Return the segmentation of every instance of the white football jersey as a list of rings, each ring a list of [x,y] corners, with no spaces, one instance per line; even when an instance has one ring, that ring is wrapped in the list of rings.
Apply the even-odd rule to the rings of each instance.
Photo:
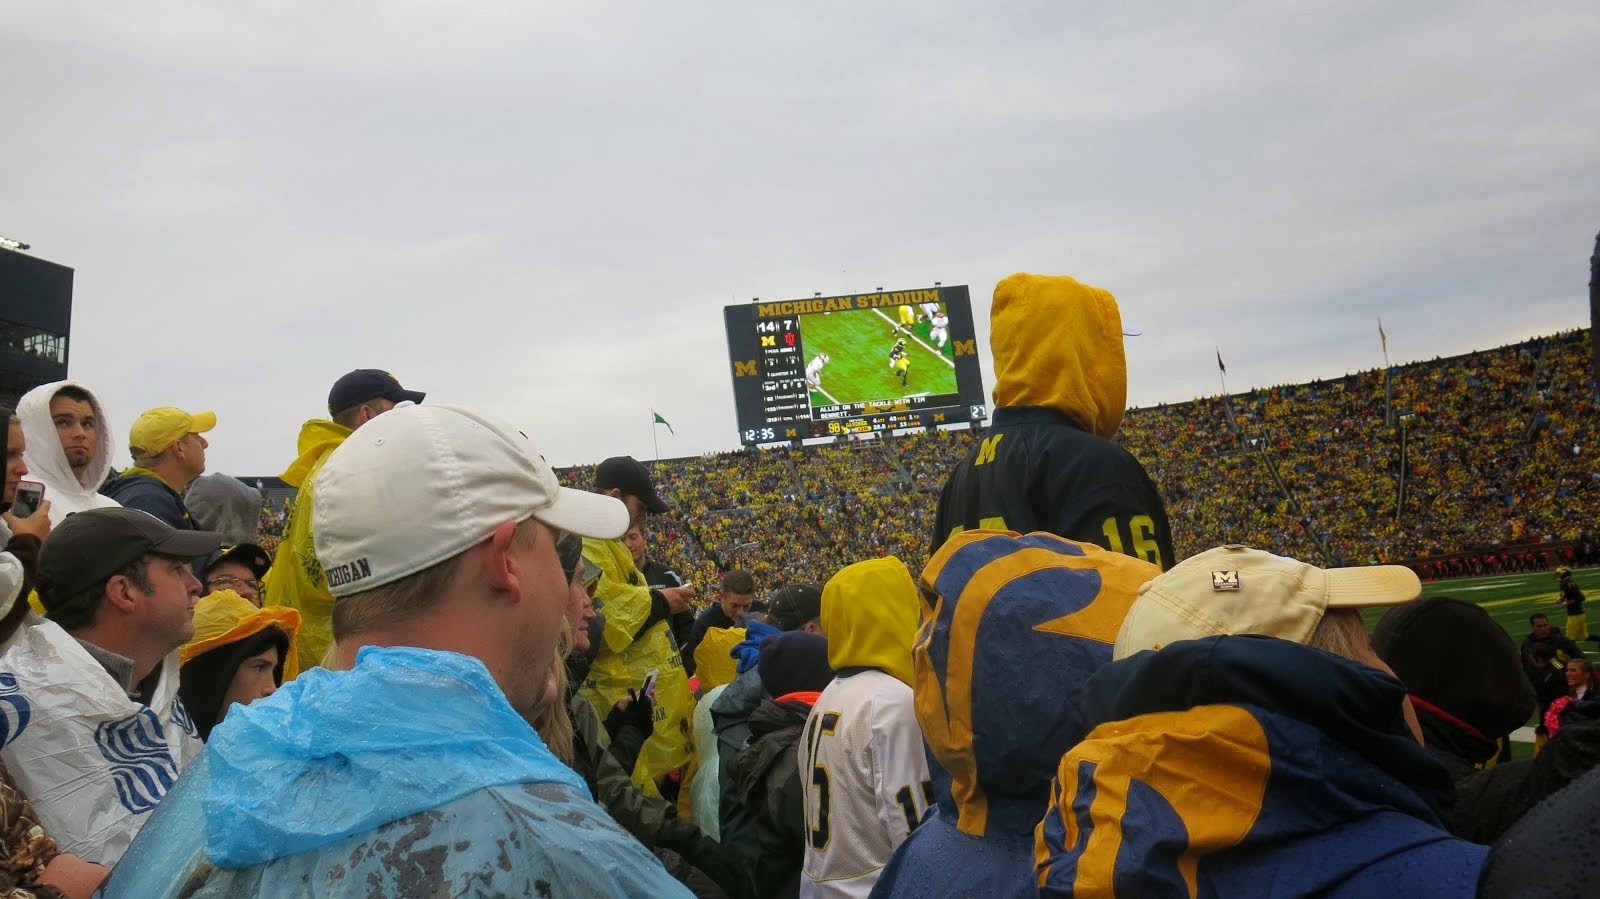
[[[925,303],[920,305],[925,317],[931,320],[940,312],[940,304],[936,303]]]
[[[948,317],[941,313],[932,317],[931,322],[932,329],[942,330],[946,328],[948,324]]]
[[[821,372],[825,364],[824,360],[819,356],[813,358],[813,359],[807,367],[806,372],[807,379],[814,382],[819,380]]]
[[[799,759],[801,782],[806,788],[804,804],[806,838],[800,894],[805,899],[824,897],[867,897],[893,853],[920,821],[932,798],[922,734],[915,716],[913,689],[890,675],[874,669],[835,679],[820,696],[806,722]]]

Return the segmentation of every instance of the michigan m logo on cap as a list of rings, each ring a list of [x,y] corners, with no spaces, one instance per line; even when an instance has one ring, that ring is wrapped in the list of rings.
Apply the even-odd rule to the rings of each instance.
[[[1214,591],[1236,591],[1240,589],[1240,579],[1238,570],[1212,571],[1212,586]]]

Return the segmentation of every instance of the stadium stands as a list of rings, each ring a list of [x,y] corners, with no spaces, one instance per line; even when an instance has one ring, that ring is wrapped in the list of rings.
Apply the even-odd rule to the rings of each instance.
[[[1489,350],[1307,383],[1130,410],[1117,439],[1145,464],[1166,499],[1180,558],[1221,543],[1241,542],[1300,558],[1352,563],[1406,561],[1457,553],[1486,557],[1509,545],[1584,540],[1600,512],[1600,467],[1596,463],[1594,384],[1589,380],[1589,331],[1585,329]],[[658,483],[676,512],[653,521],[652,555],[700,585],[714,584],[719,569],[738,567],[754,572],[763,590],[794,580],[822,582],[845,564],[883,554],[896,554],[915,570],[924,562],[934,508],[948,470],[973,446],[974,431],[933,431],[813,447],[731,452],[661,462]],[[560,473],[570,486],[587,486],[593,468],[580,466]],[[287,497],[269,489],[268,517],[281,522]],[[269,544],[276,535],[268,519],[262,530]]]

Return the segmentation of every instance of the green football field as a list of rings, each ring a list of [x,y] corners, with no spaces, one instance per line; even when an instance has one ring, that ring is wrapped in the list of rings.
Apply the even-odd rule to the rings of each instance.
[[[1504,628],[1518,647],[1530,631],[1528,617],[1536,612],[1547,614],[1553,627],[1564,632],[1566,616],[1563,607],[1555,601],[1558,594],[1555,574],[1548,572],[1529,573],[1458,579],[1424,584],[1424,595],[1453,597],[1479,604]],[[1575,581],[1588,597],[1600,603],[1600,568],[1575,570]],[[1514,758],[1528,757],[1532,737],[1525,731],[1513,736],[1512,750]],[[1375,626],[1386,610],[1365,610],[1364,616],[1369,627]],[[1597,648],[1596,644],[1580,643],[1580,648],[1593,657]],[[1600,606],[1586,606],[1585,610],[1592,619],[1600,612]],[[1462,659],[1461,664],[1473,664],[1471,659]]]
[[[830,360],[821,373],[822,391],[811,391],[812,406],[894,399],[910,396],[957,393],[957,384],[953,361],[953,343],[948,341],[941,352],[929,336],[930,325],[924,320],[913,325],[906,345],[911,363],[906,387],[901,385],[898,374],[889,367],[889,354],[897,338],[897,307],[883,309],[801,315],[801,335],[808,364],[818,353],[828,353]]]
[[[1449,596],[1479,604],[1509,633],[1518,645],[1529,632],[1528,617],[1535,612],[1546,613],[1555,629],[1564,630],[1566,616],[1563,607],[1555,601],[1558,595],[1556,577],[1550,572],[1531,573],[1457,579],[1424,584],[1424,596]],[[1573,577],[1587,596],[1600,603],[1600,568],[1575,570]],[[1364,613],[1369,627],[1376,624],[1385,610],[1368,610]],[[1591,611],[1586,605],[1586,611],[1592,617],[1600,613],[1600,605]]]

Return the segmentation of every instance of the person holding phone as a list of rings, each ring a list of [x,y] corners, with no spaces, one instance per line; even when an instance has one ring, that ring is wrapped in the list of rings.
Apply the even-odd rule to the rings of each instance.
[[[43,540],[50,533],[49,502],[43,498],[44,487],[41,483],[22,480],[29,472],[24,456],[25,442],[20,420],[9,407],[0,406],[0,411],[8,420],[4,449],[5,468],[3,493],[0,493],[0,517],[15,535],[29,534]],[[15,508],[18,490],[25,487],[22,508]]]

